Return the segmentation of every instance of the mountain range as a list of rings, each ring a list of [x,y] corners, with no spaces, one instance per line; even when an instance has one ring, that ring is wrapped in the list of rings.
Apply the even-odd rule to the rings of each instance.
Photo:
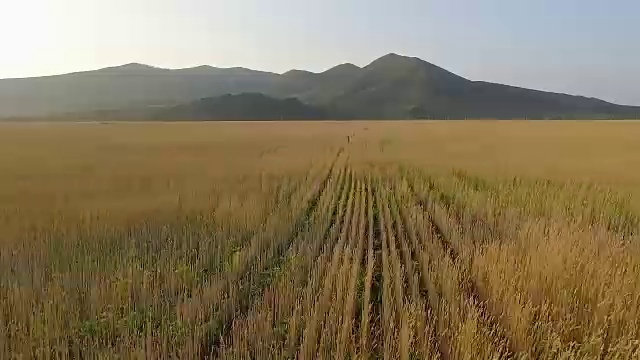
[[[91,71],[44,77],[0,80],[0,117],[95,119],[216,120],[321,119],[445,119],[479,118],[586,119],[607,118],[627,119],[640,117],[640,107],[618,105],[594,98],[540,91],[493,83],[469,80],[418,58],[388,54],[361,68],[352,64],[341,64],[321,73],[293,70],[280,74],[241,68],[218,68],[206,66],[175,70],[158,68],[140,64],[130,64]]]

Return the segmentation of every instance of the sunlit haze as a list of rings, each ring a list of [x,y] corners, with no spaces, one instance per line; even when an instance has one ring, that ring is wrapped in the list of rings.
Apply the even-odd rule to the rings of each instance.
[[[162,67],[177,68],[205,64],[224,67],[238,66],[280,72],[295,68],[319,71],[343,62],[365,65],[379,56],[392,52],[419,57],[470,79],[491,81],[539,89],[597,97],[620,103],[640,105],[640,28],[636,24],[640,10],[640,2],[633,0],[598,1],[594,0],[543,0],[535,1],[491,0],[487,1],[463,0],[434,1],[414,0],[383,1],[379,0],[268,1],[260,0],[31,0],[7,1],[0,5],[0,78],[42,76],[137,62]]]

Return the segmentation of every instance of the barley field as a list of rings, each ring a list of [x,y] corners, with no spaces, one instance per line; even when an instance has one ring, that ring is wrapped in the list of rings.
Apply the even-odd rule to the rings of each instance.
[[[119,358],[332,359],[638,359],[640,353],[640,123],[610,122],[306,122],[232,123],[0,124],[0,359]]]

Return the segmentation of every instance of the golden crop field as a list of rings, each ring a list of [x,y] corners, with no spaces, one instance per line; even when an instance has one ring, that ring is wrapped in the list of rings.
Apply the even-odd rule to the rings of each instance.
[[[0,358],[56,358],[392,359],[636,359],[640,351],[640,123],[610,122],[314,122],[222,123],[0,124]]]

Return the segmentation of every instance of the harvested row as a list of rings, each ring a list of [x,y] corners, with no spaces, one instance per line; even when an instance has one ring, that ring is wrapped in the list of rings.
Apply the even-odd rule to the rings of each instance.
[[[331,251],[331,258],[330,263],[326,265],[328,269],[322,281],[319,296],[314,292],[305,292],[305,298],[299,313],[302,318],[301,324],[305,324],[302,334],[301,345],[298,356],[304,359],[316,358],[316,354],[322,334],[321,331],[331,304],[333,290],[335,286],[335,280],[345,250],[349,229],[353,220],[355,186],[351,186],[347,202],[345,220],[339,230],[339,240],[332,250],[326,248],[326,252]],[[299,337],[295,335],[290,338],[297,343]],[[352,180],[352,185],[355,181],[355,176]],[[294,348],[297,346],[290,346]]]
[[[391,219],[388,200],[388,191],[384,183],[379,178],[378,183],[378,209],[382,217],[380,232],[382,239],[383,303],[384,349],[384,358],[393,358],[408,359],[409,353],[408,315],[404,305],[404,276],[395,246],[396,241],[393,226],[393,220]]]
[[[362,260],[360,258],[363,251],[364,242],[362,237],[357,237],[361,219],[363,200],[363,183],[359,179],[354,196],[354,206],[351,220],[347,235],[347,241],[342,260],[342,264],[335,279],[334,292],[332,296],[331,306],[328,311],[321,334],[318,350],[318,358],[328,358],[334,354],[338,356],[342,356],[347,353],[346,342],[348,334],[341,331],[347,331],[349,325],[353,320],[351,316],[345,318],[345,312],[349,311],[348,309],[353,307],[353,303],[355,288],[355,278],[352,280],[351,276],[355,270],[357,272]],[[350,286],[352,282],[354,285],[352,289]]]
[[[301,289],[302,297],[298,296],[295,300],[292,313],[287,322],[288,326],[286,344],[286,353],[287,357],[293,357],[298,352],[302,342],[306,322],[311,315],[312,309],[318,297],[318,293],[321,289],[323,285],[323,280],[330,270],[330,265],[333,251],[340,246],[340,241],[344,239],[340,236],[349,219],[352,204],[350,197],[353,191],[355,184],[355,178],[353,172],[349,172],[349,179],[343,187],[337,211],[337,221],[333,223],[329,231],[316,240],[322,242],[321,253],[315,262],[308,275],[309,279],[304,289]]]
[[[320,210],[314,213],[309,227],[299,235],[299,239],[292,244],[282,268],[276,274],[277,280],[266,290],[261,300],[257,301],[246,318],[238,319],[234,321],[231,338],[224,342],[221,358],[268,358],[285,353],[289,319],[293,314],[293,309],[300,292],[304,290],[310,280],[315,262],[324,263],[318,257],[325,243],[325,237],[340,220],[344,206],[344,198],[350,180],[346,166],[331,180],[322,196]]]
[[[361,298],[362,294],[362,289],[357,288],[359,280],[362,278],[362,265],[364,254],[366,223],[366,215],[368,207],[368,193],[371,185],[367,182],[361,188],[359,201],[358,226],[354,228],[351,235],[358,240],[358,246],[356,250],[356,257],[351,259],[352,266],[349,280],[349,284],[347,296],[341,321],[342,322],[340,336],[337,348],[337,354],[349,354],[349,358],[353,358],[357,350],[357,342],[356,340],[357,328],[360,324],[355,317],[357,311],[361,311],[361,309],[357,309],[357,300]]]
[[[440,334],[440,339],[436,336],[434,312],[433,308],[437,308],[438,304],[429,304],[429,293],[434,290],[432,284],[426,284],[420,270],[421,269],[419,243],[415,228],[415,221],[407,216],[406,204],[399,205],[399,187],[392,185],[394,190],[390,195],[390,208],[395,225],[398,241],[396,245],[402,249],[403,262],[409,281],[409,294],[407,298],[411,328],[412,349],[414,350],[410,357],[435,359],[440,358],[449,352],[448,346],[449,342],[446,338],[446,334]]]
[[[181,352],[184,356],[196,357],[209,355],[219,347],[221,336],[230,330],[233,319],[237,313],[248,310],[252,301],[251,291],[254,274],[258,274],[276,265],[282,258],[286,250],[296,237],[296,232],[301,230],[317,206],[320,196],[324,192],[331,173],[335,171],[341,157],[340,153],[329,168],[310,178],[310,183],[302,188],[302,192],[293,197],[290,209],[282,208],[271,217],[265,226],[265,230],[252,239],[249,243],[232,257],[227,271],[216,276],[201,290],[193,295],[189,302],[179,305],[178,312],[181,320],[196,326],[195,335],[190,338]]]
[[[373,234],[377,231],[376,227],[377,218],[374,214],[374,201],[373,186],[370,175],[367,177],[367,219],[367,246],[366,273],[364,283],[360,332],[359,351],[362,358],[367,358],[371,357],[379,330],[375,325],[378,323],[380,312],[378,294],[379,296],[378,286],[379,282],[376,276],[374,283],[374,275],[379,275],[379,268],[376,264],[379,250],[379,238]]]

